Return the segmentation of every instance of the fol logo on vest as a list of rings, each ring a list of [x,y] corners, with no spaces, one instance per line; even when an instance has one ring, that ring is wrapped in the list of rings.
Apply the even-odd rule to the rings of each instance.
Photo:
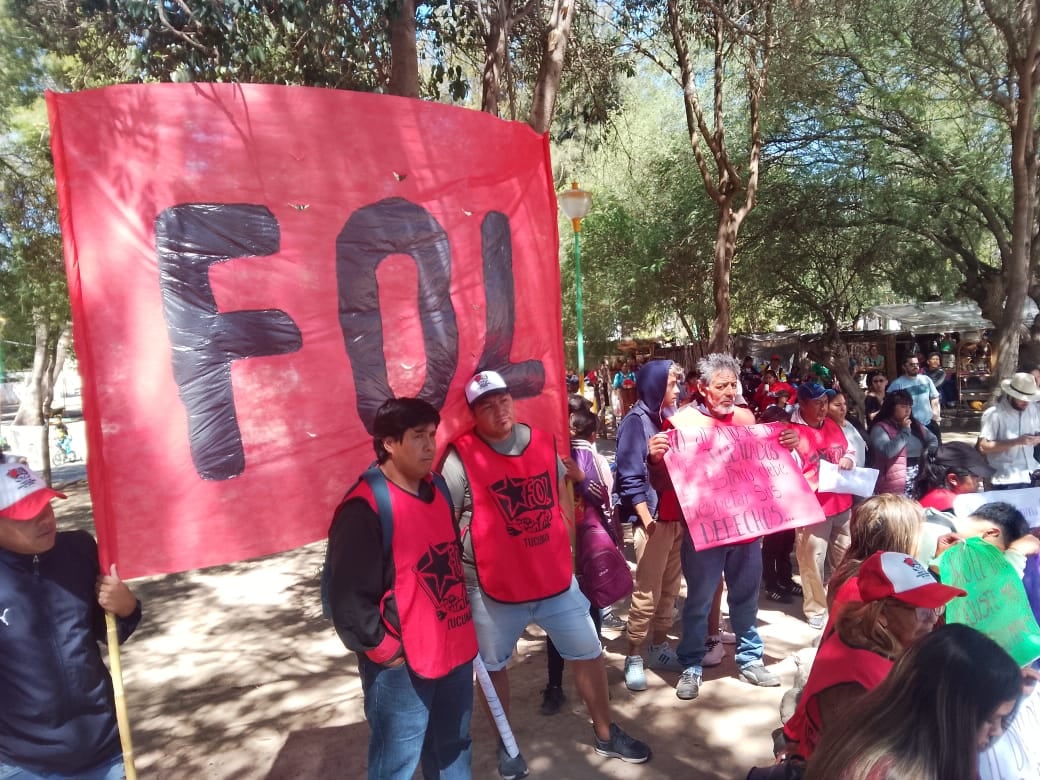
[[[457,542],[445,542],[430,546],[427,552],[418,561],[415,570],[423,589],[433,602],[438,620],[448,619],[448,628],[455,628],[471,621],[472,617],[465,594],[465,586],[462,574],[461,554]]]
[[[505,519],[507,533],[511,536],[525,536],[524,542],[528,546],[535,546],[548,541],[553,508],[554,504],[551,478],[548,471],[534,476],[514,478],[507,477],[490,485],[489,490],[494,497]]]

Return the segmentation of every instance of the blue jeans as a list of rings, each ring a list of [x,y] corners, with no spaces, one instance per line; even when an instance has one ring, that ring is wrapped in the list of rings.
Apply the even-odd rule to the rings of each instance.
[[[677,647],[677,656],[684,669],[693,667],[697,674],[703,674],[702,661],[706,651],[705,643],[708,625],[708,616],[720,579],[724,574],[727,587],[731,626],[737,638],[735,661],[740,669],[762,660],[764,645],[756,627],[759,589],[762,572],[761,539],[743,544],[726,545],[699,551],[695,550],[688,533],[683,536],[681,555],[682,570],[687,583],[687,596],[682,615],[683,636]]]
[[[411,780],[420,761],[425,780],[468,780],[471,776],[471,752],[470,723],[473,699],[473,672],[471,663],[464,664],[438,679],[427,680],[415,675],[406,664],[393,668],[386,668],[359,656],[359,670],[364,692],[364,709],[371,731],[368,754],[368,779],[373,780]]]
[[[89,769],[72,774],[48,773],[39,773],[0,762],[0,780],[123,780],[125,776],[123,758],[121,753],[112,759]]]

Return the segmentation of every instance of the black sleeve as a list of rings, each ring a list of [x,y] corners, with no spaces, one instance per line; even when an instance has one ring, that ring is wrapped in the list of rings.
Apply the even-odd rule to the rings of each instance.
[[[392,594],[384,601],[384,596],[392,589],[393,577],[392,560],[385,560],[381,527],[379,517],[363,499],[346,501],[337,511],[329,533],[328,563],[329,567],[329,598],[333,623],[340,638],[349,649],[368,654],[376,663],[384,663],[400,653],[399,626],[396,606]],[[392,628],[388,633],[387,624]]]

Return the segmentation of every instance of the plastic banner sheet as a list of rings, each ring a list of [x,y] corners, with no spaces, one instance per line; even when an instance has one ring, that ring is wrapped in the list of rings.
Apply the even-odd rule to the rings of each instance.
[[[938,560],[940,578],[944,583],[967,590],[967,597],[952,600],[946,607],[947,622],[966,624],[989,636],[1009,653],[1021,667],[1040,657],[1040,629],[1034,617],[1021,581],[1014,567],[1005,560],[1003,552],[994,546],[978,538],[970,538],[946,550]]]
[[[783,530],[819,523],[826,519],[816,497],[790,453],[776,441],[781,426],[775,423],[747,426],[685,427],[668,431],[670,447],[664,458],[695,548],[700,550],[749,540]]]
[[[1017,508],[1023,514],[1032,529],[1040,527],[1040,488],[1020,488],[1011,490],[961,494],[956,496],[954,500],[954,513],[960,517],[969,516],[982,505],[993,502],[1000,502],[1009,503]]]
[[[472,423],[462,391],[478,369],[498,370],[512,387],[519,419],[534,421],[566,442],[556,207],[546,137],[483,113],[395,97],[309,88],[222,84],[127,85],[48,97],[62,228],[90,457],[88,469],[103,566],[116,561],[125,578],[195,568],[286,550],[325,536],[337,502],[374,456],[369,432],[376,410],[389,395],[422,397],[441,410],[440,447]]]

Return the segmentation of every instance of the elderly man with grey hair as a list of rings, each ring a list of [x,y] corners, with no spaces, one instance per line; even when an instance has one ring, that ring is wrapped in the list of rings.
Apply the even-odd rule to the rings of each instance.
[[[700,550],[695,549],[688,531],[683,537],[681,556],[682,570],[687,583],[687,597],[682,616],[683,636],[677,648],[678,658],[684,669],[676,688],[676,697],[686,700],[697,698],[701,684],[708,617],[714,595],[721,578],[726,582],[731,625],[737,641],[735,657],[742,678],[754,685],[774,687],[780,685],[780,679],[762,664],[764,645],[756,627],[759,589],[762,572],[761,538]],[[676,428],[754,425],[756,420],[751,412],[735,405],[739,390],[739,363],[729,355],[716,353],[705,356],[698,364],[700,376],[698,387],[703,403],[686,407],[671,419]],[[669,446],[665,437],[655,437],[651,439],[648,461],[655,490],[671,487],[670,479],[663,465],[663,457]],[[798,445],[799,435],[792,429],[785,429],[779,434],[778,443],[790,450]]]

